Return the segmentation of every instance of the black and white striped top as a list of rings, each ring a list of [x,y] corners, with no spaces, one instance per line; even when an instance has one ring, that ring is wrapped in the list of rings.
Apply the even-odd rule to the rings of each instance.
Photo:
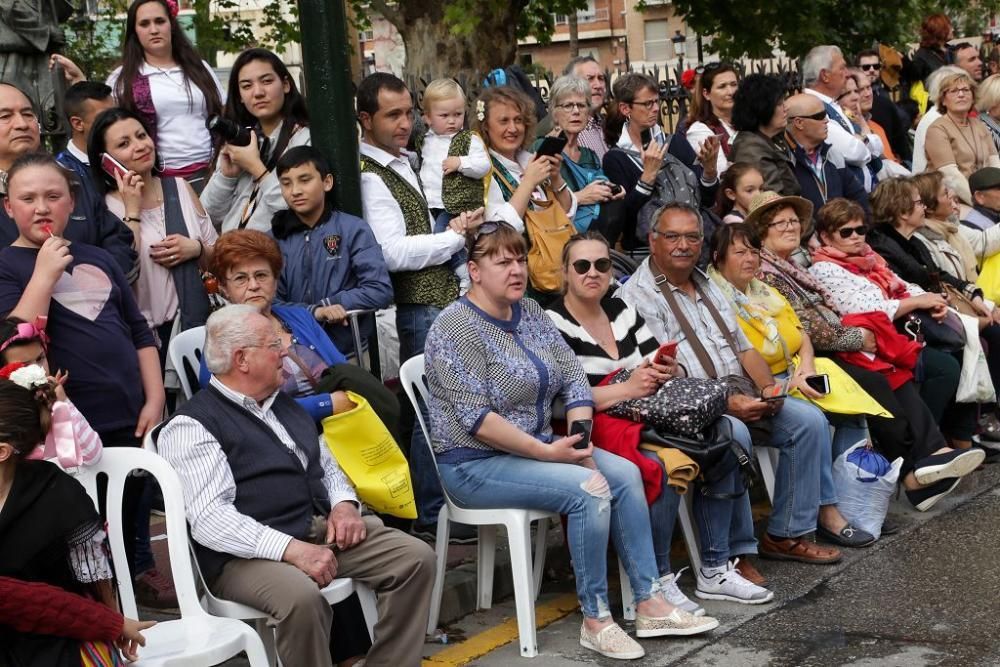
[[[658,343],[637,311],[616,297],[606,296],[600,304],[609,318],[618,349],[618,359],[612,359],[590,334],[582,327],[568,311],[562,298],[555,302],[546,311],[583,366],[591,386],[597,386],[605,376],[617,370],[633,368],[639,365],[643,359],[656,351]]]

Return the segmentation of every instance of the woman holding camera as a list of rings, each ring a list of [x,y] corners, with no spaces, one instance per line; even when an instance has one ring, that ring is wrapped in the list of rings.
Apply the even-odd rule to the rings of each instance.
[[[284,63],[273,52],[260,48],[251,48],[241,53],[233,65],[229,80],[229,90],[233,91],[226,103],[224,118],[231,123],[216,123],[216,136],[223,141],[216,170],[202,194],[201,199],[215,226],[224,232],[236,229],[254,229],[266,232],[271,230],[271,220],[276,211],[287,209],[274,168],[281,155],[290,148],[311,143],[308,115],[304,99]],[[248,137],[245,128],[251,128]]]
[[[211,67],[201,59],[177,21],[177,3],[173,0],[134,0],[127,13],[122,65],[108,77],[107,83],[113,90],[119,106],[136,114],[149,129],[163,163],[162,175],[186,178],[199,193],[205,185],[213,152],[211,139],[205,125],[206,119],[221,113],[225,93]]]

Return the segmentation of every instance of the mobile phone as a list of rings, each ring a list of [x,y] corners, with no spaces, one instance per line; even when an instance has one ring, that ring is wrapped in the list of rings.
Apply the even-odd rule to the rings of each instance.
[[[567,138],[563,132],[558,135],[545,137],[539,146],[536,152],[536,157],[547,156],[555,156],[560,154],[567,144]]]
[[[818,374],[814,375],[808,376],[805,379],[806,384],[815,391],[821,394],[825,395],[830,393],[829,379],[827,374]]]
[[[588,419],[586,420],[577,420],[571,423],[570,435],[582,434],[584,436],[572,446],[576,449],[586,449],[590,443],[593,421]]]
[[[659,347],[654,358],[657,364],[663,364],[667,358],[672,359],[676,357],[677,341],[668,341]]]
[[[787,395],[789,381],[787,379],[777,381],[777,382],[761,391],[761,400],[766,401],[783,400]]]
[[[105,152],[101,154],[101,167],[106,173],[114,179],[116,174],[121,177],[124,178],[128,171],[128,169],[117,160]]]
[[[652,141],[652,133],[651,128],[647,128],[642,130],[640,136],[640,142],[643,150],[647,149]]]

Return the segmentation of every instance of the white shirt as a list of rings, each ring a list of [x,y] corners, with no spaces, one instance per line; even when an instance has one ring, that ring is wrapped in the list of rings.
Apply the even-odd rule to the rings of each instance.
[[[504,221],[511,225],[519,232],[524,232],[524,223],[517,211],[505,198],[495,176],[491,180],[487,191],[486,220],[491,221]],[[519,151],[515,160],[511,160],[490,149],[490,155],[502,165],[516,182],[511,184],[516,189],[523,177],[525,169],[534,158],[534,154],[523,150]],[[570,209],[565,213],[571,221],[575,216],[579,204],[573,191],[568,190],[571,201]],[[544,201],[546,197],[545,191],[540,188],[536,188],[532,193],[532,200]]]
[[[89,157],[87,153],[78,149],[72,140],[67,143],[66,150],[74,157],[84,164],[89,166]]]
[[[212,143],[210,135],[205,126],[207,112],[204,95],[196,85],[187,81],[182,69],[178,66],[162,69],[144,62],[139,73],[149,77],[150,90],[157,117],[156,140],[157,153],[162,159],[166,168],[175,169],[198,163],[208,163],[212,157]],[[225,103],[226,95],[224,89],[210,66],[202,61],[216,86],[221,100]],[[121,66],[112,72],[106,82],[113,90],[121,71]]]
[[[703,144],[708,137],[715,134],[714,130],[708,127],[705,123],[699,121],[692,124],[687,131],[686,138],[697,155],[700,151]],[[717,159],[717,173],[721,175],[728,169],[730,162],[720,147]],[[724,120],[718,119],[727,135],[729,144],[731,146],[737,132]]]
[[[871,154],[865,143],[851,132],[844,128],[835,118],[831,117],[828,124],[828,137],[826,141],[832,145],[843,157],[847,164],[853,166],[864,166],[871,160]],[[802,92],[813,95],[825,103],[831,105],[836,112],[845,120],[849,121],[846,114],[835,100],[813,89],[807,88]]]
[[[449,229],[437,234],[431,233],[408,236],[402,210],[381,178],[376,174],[362,171],[361,176],[362,201],[365,218],[382,248],[389,272],[413,271],[446,263],[453,254],[464,247],[466,237]],[[422,192],[420,182],[405,155],[395,156],[362,140],[360,147],[361,154],[394,171],[418,191]],[[428,209],[429,230],[433,230],[433,220]]]
[[[421,150],[421,163],[420,178],[429,209],[445,209],[442,199],[443,162],[448,156],[451,141],[457,133],[449,135],[438,135],[429,129],[425,136]],[[474,179],[482,179],[490,173],[491,162],[481,138],[477,134],[472,135],[468,156],[460,156],[459,174]]]
[[[177,416],[165,425],[158,440],[158,452],[176,469],[182,484],[187,518],[194,540],[209,549],[247,559],[255,558],[280,561],[292,537],[264,525],[237,510],[234,505],[237,489],[227,458],[218,442],[201,423],[191,417]],[[305,466],[307,462],[305,454],[294,442],[271,408],[278,392],[274,393],[260,405],[253,399],[231,389],[213,376],[209,383],[226,397],[265,423]],[[328,492],[331,508],[344,501],[358,502],[355,490],[320,437],[320,463],[323,469],[322,483]]]
[[[925,151],[925,147],[926,135],[929,128],[936,120],[943,116],[937,109],[936,105],[930,105],[924,115],[919,122],[915,131],[914,142],[912,157],[912,173],[917,174],[926,170],[927,166],[927,157]]]

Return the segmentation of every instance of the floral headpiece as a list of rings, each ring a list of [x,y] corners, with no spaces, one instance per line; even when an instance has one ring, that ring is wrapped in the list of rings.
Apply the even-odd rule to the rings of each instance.
[[[165,0],[170,16],[176,18],[178,14],[179,10],[178,4],[176,0]]]
[[[10,337],[4,341],[0,341],[0,354],[12,344],[18,341],[27,340],[39,340],[44,350],[48,349],[49,338],[45,331],[47,321],[47,317],[37,317],[33,323],[21,322],[16,325],[15,333]]]
[[[0,368],[0,377],[4,377],[25,389],[34,390],[47,386],[49,382],[48,376],[43,368],[34,364],[29,365],[22,362],[15,362]]]
[[[476,100],[476,116],[479,122],[483,122],[485,119],[485,114],[486,108],[485,103],[481,100]]]

